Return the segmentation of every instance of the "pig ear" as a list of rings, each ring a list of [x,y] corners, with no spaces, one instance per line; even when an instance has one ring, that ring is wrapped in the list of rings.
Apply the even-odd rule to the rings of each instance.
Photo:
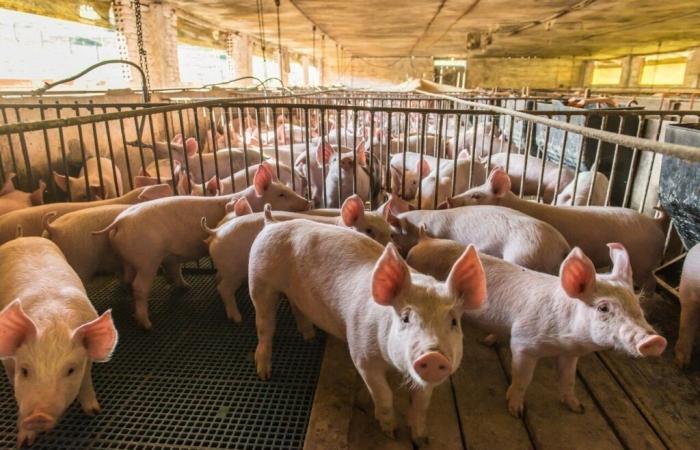
[[[258,196],[262,196],[263,194],[268,188],[272,182],[273,179],[272,174],[264,164],[260,164],[255,174],[254,179],[254,189]]]
[[[42,179],[41,181],[40,179],[38,188],[33,192],[32,193],[30,197],[33,206],[44,204],[43,195],[43,194],[46,189],[46,184]]]
[[[431,171],[432,170],[430,165],[428,161],[424,159],[422,162],[419,159],[416,164],[416,171],[421,179],[425,178]]]
[[[207,180],[206,187],[207,191],[215,196],[218,192],[219,194],[220,185],[219,180],[215,177],[217,176],[213,176],[208,182]]]
[[[272,181],[278,181],[275,168],[271,163],[266,160],[261,163],[263,165],[267,168],[270,173],[272,177]]]
[[[333,148],[331,147],[329,143],[325,143],[323,146],[319,143],[316,150],[316,156],[317,162],[319,166],[323,166],[325,161],[327,164],[330,160],[334,152]]]
[[[20,346],[29,339],[34,338],[37,334],[37,330],[33,321],[27,316],[23,310],[19,299],[16,299],[0,312],[0,358],[6,358],[13,357]]]
[[[384,217],[387,222],[388,223],[392,226],[399,227],[400,225],[400,220],[396,215],[391,206],[392,205],[386,205],[383,212],[384,212]]]
[[[355,225],[360,218],[364,217],[364,204],[361,198],[356,193],[346,199],[342,205],[341,210],[341,217],[344,224],[349,227]]]
[[[194,156],[198,153],[199,148],[198,143],[195,138],[189,137],[185,142],[185,146],[187,157],[190,158]]]
[[[587,301],[594,290],[596,281],[595,274],[596,276],[595,268],[592,262],[583,252],[580,248],[575,247],[563,262],[560,269],[560,282],[563,289],[569,297],[585,301]]]
[[[505,195],[511,188],[511,182],[510,178],[506,172],[500,167],[494,168],[489,176],[489,182],[491,186],[492,191],[497,197],[501,197]]]
[[[470,245],[461,256],[454,264],[446,281],[448,287],[452,294],[462,300],[464,310],[478,309],[483,304],[486,299],[487,294],[486,289],[486,279],[484,270],[477,251],[473,245]]]
[[[143,201],[153,200],[155,199],[167,197],[173,194],[170,186],[166,184],[159,184],[157,185],[149,186],[145,187],[138,197],[138,200]]]
[[[233,210],[236,216],[242,216],[252,214],[252,209],[248,201],[245,197],[242,197],[235,202],[233,206]]]
[[[610,257],[613,263],[612,271],[611,273],[612,277],[617,279],[626,283],[631,287],[633,286],[633,277],[630,259],[628,253],[623,245],[619,243],[608,243],[607,245],[610,250]]]
[[[73,340],[81,344],[86,348],[88,356],[92,361],[100,362],[104,362],[108,361],[117,343],[118,335],[112,319],[111,310],[108,310],[98,318],[79,327],[73,332]]]
[[[15,176],[15,173],[11,173],[7,175],[5,182],[0,190],[0,196],[8,194],[14,191],[14,186],[13,181],[12,181]]]
[[[458,160],[468,160],[470,159],[470,155],[468,151],[468,150],[465,149],[461,151],[460,152],[458,155]]]
[[[398,252],[394,244],[390,242],[386,247],[383,253],[375,265],[372,276],[372,295],[376,303],[385,306],[393,305],[399,294],[409,287],[411,283],[410,271],[408,266]]]
[[[363,140],[358,145],[356,151],[357,156],[358,164],[362,166],[366,166],[367,164],[367,157],[365,147],[365,141]]]
[[[58,174],[58,173],[54,171],[53,176],[55,184],[63,191],[67,193],[68,189],[69,177],[65,175]]]

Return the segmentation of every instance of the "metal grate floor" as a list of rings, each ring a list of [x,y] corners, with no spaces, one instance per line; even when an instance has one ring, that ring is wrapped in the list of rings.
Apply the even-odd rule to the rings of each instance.
[[[32,449],[285,449],[302,448],[323,352],[323,337],[307,344],[298,333],[286,302],[282,303],[275,340],[272,381],[264,382],[257,380],[253,358],[256,341],[254,311],[245,287],[239,294],[239,304],[244,320],[240,326],[228,322],[215,288],[214,275],[196,270],[184,275],[194,288],[184,292],[173,289],[159,276],[154,287],[150,307],[154,330],[150,332],[139,330],[131,316],[131,303],[123,288],[112,278],[98,279],[87,287],[90,297],[100,313],[111,306],[120,336],[119,344],[111,362],[93,365],[95,387],[103,411],[94,418],[83,415],[76,400],[54,430],[40,435]],[[0,448],[14,448],[16,436],[16,406],[11,387],[6,380],[0,383]]]

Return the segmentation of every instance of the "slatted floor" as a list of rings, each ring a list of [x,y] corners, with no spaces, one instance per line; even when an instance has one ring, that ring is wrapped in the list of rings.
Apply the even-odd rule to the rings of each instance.
[[[523,419],[515,419],[508,414],[505,403],[505,392],[509,383],[510,355],[506,345],[489,348],[478,342],[485,334],[465,327],[464,356],[461,369],[446,383],[436,389],[428,416],[431,441],[429,447],[436,449],[666,449],[700,449],[700,351],[695,351],[693,368],[683,373],[673,365],[673,346],[676,340],[679,309],[677,301],[656,295],[642,305],[651,323],[669,340],[669,348],[659,359],[634,359],[612,352],[604,352],[581,358],[578,367],[577,394],[585,408],[584,414],[574,414],[559,404],[554,361],[541,361],[526,396],[526,413]],[[410,436],[404,421],[394,441],[382,434],[374,418],[371,399],[350,361],[344,343],[329,339],[325,354],[305,446],[307,450],[328,448],[367,449],[411,449]],[[407,393],[399,390],[398,409],[403,414],[407,405]]]
[[[253,358],[256,341],[253,308],[243,289],[238,302],[245,322],[237,326],[227,321],[222,304],[215,290],[213,274],[196,271],[184,275],[194,288],[185,292],[173,290],[162,278],[157,279],[150,305],[154,331],[146,332],[137,328],[131,316],[131,305],[122,287],[110,278],[98,279],[88,286],[89,295],[99,311],[112,308],[121,340],[110,363],[94,365],[93,375],[97,394],[104,410],[94,418],[84,416],[76,402],[53,431],[41,435],[33,448],[58,450],[68,449],[286,449],[302,447],[323,351],[323,337],[308,344],[299,336],[285,302],[279,317],[273,357],[273,379],[267,383],[257,380]],[[2,381],[0,391],[0,448],[14,448],[16,436],[16,405],[8,381]]]

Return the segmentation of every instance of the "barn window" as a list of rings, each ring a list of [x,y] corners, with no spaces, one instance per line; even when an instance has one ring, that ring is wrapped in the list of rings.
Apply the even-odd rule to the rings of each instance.
[[[300,63],[294,62],[290,62],[290,70],[288,80],[288,84],[291,86],[304,86],[304,76],[303,67]]]
[[[591,83],[591,85],[619,85],[621,80],[622,72],[622,64],[620,60],[610,60],[606,61],[594,61],[594,65]]]
[[[645,57],[640,84],[653,86],[664,85],[683,85],[688,57],[684,51],[679,53],[672,53],[661,55],[654,55]]]
[[[110,24],[109,11],[97,11],[91,7],[86,6],[75,10],[75,14],[65,19],[0,8],[0,87],[38,87],[43,85],[45,81],[55,81],[72,75],[99,61],[110,59],[120,59],[120,50],[118,33]],[[99,89],[128,87],[129,72],[114,70],[114,67],[104,67],[91,72],[80,78],[62,86],[63,89]]]
[[[309,65],[308,68],[308,81],[310,86],[316,86],[320,85],[320,75],[319,71],[315,66]]]
[[[268,59],[265,61],[262,56],[254,55],[252,57],[253,76],[254,76],[262,80],[272,77],[280,77],[280,70],[278,62]]]
[[[186,84],[200,85],[225,81],[231,78],[228,57],[225,51],[221,49],[212,48],[201,46],[179,43],[178,46],[178,57],[180,76],[180,80]]]

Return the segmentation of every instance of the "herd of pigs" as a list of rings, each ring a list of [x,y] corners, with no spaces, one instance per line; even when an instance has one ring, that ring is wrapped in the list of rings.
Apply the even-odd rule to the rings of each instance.
[[[654,290],[652,271],[661,262],[665,240],[663,211],[654,219],[630,209],[598,206],[605,203],[608,179],[596,171],[579,173],[524,154],[494,151],[513,145],[496,133],[495,143],[483,146],[483,135],[495,135],[482,128],[480,139],[465,138],[466,148],[453,148],[446,159],[408,151],[392,152],[384,186],[376,187],[383,174],[372,170],[374,156],[363,139],[355,148],[338,145],[335,132],[312,142],[312,153],[300,151],[294,160],[276,147],[273,160],[267,149],[222,149],[202,153],[196,140],[178,135],[169,143],[154,143],[154,152],[162,158],[141,170],[134,190],[124,193],[121,175],[108,159],[86,161],[84,178],[75,179],[54,173],[53,182],[77,200],[100,198],[94,201],[43,204],[43,182],[33,194],[16,190],[9,175],[0,194],[0,352],[19,407],[17,445],[32,445],[38,433],[52,429],[76,396],[87,415],[101,410],[91,380],[91,363],[108,361],[119,337],[109,310],[98,317],[83,285],[97,273],[116,273],[132,293],[136,323],[145,329],[152,329],[147,300],[160,268],[176,287],[187,288],[180,265],[209,255],[217,270],[216,283],[229,320],[242,321],[235,293],[247,281],[254,308],[258,340],[254,361],[261,380],[272,377],[271,355],[279,298],[288,298],[299,331],[306,340],[314,337],[314,325],[348,343],[350,354],[374,401],[375,415],[383,431],[392,436],[398,424],[386,372],[399,371],[410,388],[411,400],[407,418],[415,443],[427,439],[426,414],[433,389],[459,368],[463,352],[462,326],[476,326],[490,333],[485,344],[509,338],[512,355],[512,382],[505,395],[509,412],[516,416],[522,415],[525,393],[539,358],[557,358],[561,402],[574,412],[584,412],[573,391],[578,357],[610,347],[635,357],[659,356],[668,344],[647,322],[634,289]],[[689,253],[683,277],[681,334],[675,351],[679,365],[688,365],[700,313],[700,251],[697,246]],[[282,144],[296,145],[296,133],[282,133]],[[366,202],[382,203],[375,211],[366,211]],[[522,196],[540,196],[541,203]]]

